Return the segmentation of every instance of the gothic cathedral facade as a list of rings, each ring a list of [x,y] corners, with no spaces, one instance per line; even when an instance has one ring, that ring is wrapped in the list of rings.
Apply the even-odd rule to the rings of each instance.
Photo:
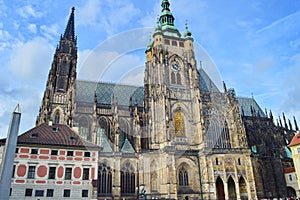
[[[162,11],[154,32],[151,43],[147,46],[143,87],[80,80],[76,80],[77,50],[77,40],[74,29],[74,8],[73,8],[65,31],[55,52],[39,114],[36,124],[48,123],[50,119],[54,123],[67,125],[75,130],[85,139],[101,146],[98,162],[98,175],[95,185],[98,199],[135,199],[139,198],[192,199],[257,199],[257,194],[254,177],[251,155],[251,150],[248,146],[245,129],[235,93],[232,89],[221,92],[217,89],[203,70],[198,68],[193,45],[193,39],[187,26],[182,35],[174,25],[174,17],[170,10],[170,4],[168,0],[161,0]]]

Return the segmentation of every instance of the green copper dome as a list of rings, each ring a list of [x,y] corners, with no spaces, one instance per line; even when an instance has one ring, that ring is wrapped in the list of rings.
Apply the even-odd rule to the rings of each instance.
[[[159,20],[161,30],[167,35],[171,36],[180,37],[180,34],[176,27],[175,28],[174,21],[175,19],[170,10],[170,4],[168,0],[162,0],[161,6],[162,8],[161,14]]]

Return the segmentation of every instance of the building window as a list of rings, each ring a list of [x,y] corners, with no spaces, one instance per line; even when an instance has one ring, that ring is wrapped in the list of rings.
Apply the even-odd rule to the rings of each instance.
[[[49,171],[48,179],[55,179],[56,169],[56,167],[51,167],[50,166]]]
[[[108,164],[104,162],[99,165],[98,176],[98,193],[101,194],[111,194],[112,190],[112,172],[111,168]]]
[[[71,190],[69,189],[65,189],[63,195],[63,197],[70,197],[71,195]]]
[[[16,165],[13,165],[12,178],[16,177],[15,176],[15,171]]]
[[[30,179],[34,179],[35,177],[35,171],[36,167],[34,166],[29,166],[28,173],[28,174],[27,178]]]
[[[105,134],[110,141],[114,141],[114,139],[111,134],[111,132],[110,123],[108,119],[104,117],[101,117],[99,120],[99,127],[98,132],[102,134],[99,134],[100,138],[102,136],[103,138],[104,134],[102,133],[106,133]],[[98,144],[100,144],[100,139],[102,138],[97,139],[98,141],[97,145]]]
[[[33,189],[27,189],[29,188],[25,189],[25,196],[32,196],[32,193]]]
[[[60,90],[64,90],[65,88],[65,81],[63,77],[59,77],[58,82],[58,89]]]
[[[83,117],[83,119],[82,117],[79,121],[79,126],[78,131],[79,135],[85,139],[86,140],[88,140],[90,138],[89,123],[87,119]]]
[[[54,189],[47,189],[47,193],[46,196],[49,197],[53,197],[54,195]]]
[[[54,121],[55,124],[59,124],[60,122],[60,113],[58,110],[55,114]]]
[[[216,158],[215,161],[216,165],[219,165],[218,158]]]
[[[238,160],[238,165],[241,165],[241,161],[239,157]]]
[[[165,39],[164,42],[166,45],[170,45],[170,40]]]
[[[9,196],[11,196],[12,192],[12,188],[10,188],[10,192]]]
[[[82,197],[88,197],[88,190],[82,190]]]
[[[19,148],[16,148],[15,151],[15,153],[18,153],[19,152]]]
[[[83,175],[82,179],[85,180],[89,180],[89,168],[84,168],[83,171]]]
[[[38,149],[31,149],[31,154],[38,154]]]
[[[121,194],[135,194],[135,175],[133,166],[129,163],[126,163],[121,170]]]
[[[51,155],[58,155],[58,150],[51,150]]]
[[[297,152],[295,153],[300,154],[300,148],[297,148],[296,150]]]
[[[90,157],[90,152],[84,152],[84,157]]]
[[[184,168],[186,167],[181,167],[179,171],[179,176],[178,174],[179,178],[179,186],[187,186],[189,185],[188,180],[188,174],[186,169]]]
[[[177,41],[172,41],[172,46],[177,46]]]
[[[71,180],[72,172],[72,168],[66,168],[65,171],[65,180]]]
[[[174,116],[175,130],[175,135],[178,136],[185,136],[185,125],[183,116],[182,112],[178,111],[177,111]]]
[[[292,181],[292,176],[293,175],[289,174],[289,181]]]
[[[35,190],[35,196],[38,197],[43,197],[44,195],[44,190]]]
[[[67,156],[73,156],[73,151],[67,151]]]
[[[181,85],[181,78],[180,73],[177,73],[176,77],[177,75],[177,84]]]
[[[171,74],[171,84],[176,84],[176,82],[175,73],[173,71]]]

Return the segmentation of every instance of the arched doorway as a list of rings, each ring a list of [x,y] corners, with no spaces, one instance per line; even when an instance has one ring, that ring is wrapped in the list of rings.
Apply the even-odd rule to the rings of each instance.
[[[224,185],[222,180],[219,176],[216,181],[216,185],[217,197],[218,200],[225,200]]]
[[[241,176],[239,180],[239,187],[241,200],[248,200],[247,186],[244,178]]]
[[[294,188],[289,186],[287,188],[287,196],[290,197],[296,197],[296,192]]]
[[[234,181],[231,176],[230,176],[227,183],[228,185],[228,195],[230,200],[234,200],[237,199],[236,194],[235,182]]]

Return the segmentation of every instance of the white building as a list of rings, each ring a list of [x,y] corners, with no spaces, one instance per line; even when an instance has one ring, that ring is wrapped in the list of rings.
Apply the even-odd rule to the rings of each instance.
[[[27,199],[76,199],[92,199],[97,196],[93,189],[93,180],[97,180],[98,164],[98,152],[100,147],[89,142],[85,142],[82,138],[66,125],[61,125],[55,124],[50,126],[46,124],[42,124],[19,136],[17,144],[13,169],[10,199],[14,200]],[[0,141],[0,155],[1,161],[5,145],[5,138]]]

